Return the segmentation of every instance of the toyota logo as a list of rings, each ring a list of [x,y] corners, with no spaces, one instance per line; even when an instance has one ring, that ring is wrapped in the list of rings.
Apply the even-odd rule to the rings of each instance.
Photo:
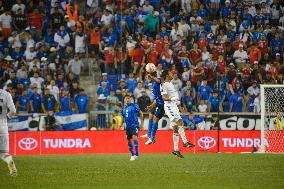
[[[33,138],[22,138],[18,143],[18,145],[20,149],[29,151],[33,150],[38,146],[38,142]]]
[[[202,148],[205,149],[209,149],[214,147],[216,145],[216,141],[213,137],[207,136],[203,136],[205,137],[201,137],[198,141],[198,145]]]

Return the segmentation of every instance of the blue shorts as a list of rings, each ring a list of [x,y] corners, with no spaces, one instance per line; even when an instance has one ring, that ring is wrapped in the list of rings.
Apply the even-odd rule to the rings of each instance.
[[[159,119],[161,119],[164,115],[165,113],[164,108],[164,104],[157,104],[155,109],[152,110],[151,114],[152,114]]]
[[[137,127],[132,127],[130,128],[126,128],[126,132],[127,140],[129,140],[133,138],[133,136],[138,136],[139,132],[139,128]]]

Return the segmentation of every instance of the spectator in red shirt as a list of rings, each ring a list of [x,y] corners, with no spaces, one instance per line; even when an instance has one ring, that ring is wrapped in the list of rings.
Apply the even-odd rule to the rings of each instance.
[[[118,49],[117,53],[116,51],[116,59],[115,63],[116,61],[116,67],[115,65],[118,74],[125,74],[126,72],[126,65],[125,67],[126,60],[127,58],[126,53],[121,46]]]
[[[255,44],[253,44],[249,50],[250,62],[250,64],[254,64],[254,61],[258,61],[258,63],[261,59],[261,51],[257,48]]]
[[[224,74],[226,70],[226,61],[224,59],[223,55],[219,55],[218,57],[217,64],[217,72],[221,74]]]
[[[261,35],[261,38],[259,42],[258,40],[258,45],[257,46],[260,51],[261,51],[261,55],[262,57],[266,54],[268,53],[268,43],[266,39],[265,35]]]
[[[116,54],[113,47],[111,45],[110,47],[106,48],[104,52],[105,54],[105,63],[104,61],[105,67],[105,72],[109,74],[110,75],[115,74],[115,65],[114,67],[115,63],[116,59],[115,60]]]
[[[35,27],[38,32],[41,29],[43,20],[44,18],[44,16],[38,12],[38,9],[34,9],[32,13],[28,14],[28,19],[29,25]]]
[[[203,64],[204,63],[200,62],[193,68],[192,73],[192,82],[196,87],[198,82],[199,81],[205,72],[204,71]]]
[[[131,64],[133,68],[133,73],[136,74],[138,69],[139,68],[141,64],[145,62],[144,50],[140,47],[138,46],[140,45],[136,45],[136,46],[133,50],[133,54],[131,62]]]
[[[201,61],[202,56],[202,52],[199,48],[198,50],[198,44],[196,43],[193,44],[193,49],[190,50],[189,53],[190,60],[193,65],[197,65],[198,62]]]
[[[152,63],[156,65],[158,64],[159,54],[156,50],[154,45],[152,45],[146,52],[146,63]]]
[[[155,41],[154,42],[154,43],[156,47],[156,51],[160,54],[162,53],[164,44],[164,41],[160,39],[160,35],[158,34],[157,33]]]

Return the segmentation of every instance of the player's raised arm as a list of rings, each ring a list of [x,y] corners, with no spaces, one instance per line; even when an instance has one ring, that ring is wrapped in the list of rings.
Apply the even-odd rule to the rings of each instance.
[[[9,110],[9,113],[7,113],[7,117],[10,118],[14,115],[16,114],[16,109],[14,104],[13,101],[12,97],[10,93],[7,93],[7,106]]]

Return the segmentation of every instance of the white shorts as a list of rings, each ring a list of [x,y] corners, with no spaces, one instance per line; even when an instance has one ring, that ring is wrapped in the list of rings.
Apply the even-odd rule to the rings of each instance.
[[[177,107],[176,103],[169,103],[164,105],[165,113],[169,118],[171,123],[171,126],[175,126],[177,122],[177,121],[182,119],[180,113],[178,106]]]
[[[9,134],[0,134],[0,153],[8,153],[9,151]]]

